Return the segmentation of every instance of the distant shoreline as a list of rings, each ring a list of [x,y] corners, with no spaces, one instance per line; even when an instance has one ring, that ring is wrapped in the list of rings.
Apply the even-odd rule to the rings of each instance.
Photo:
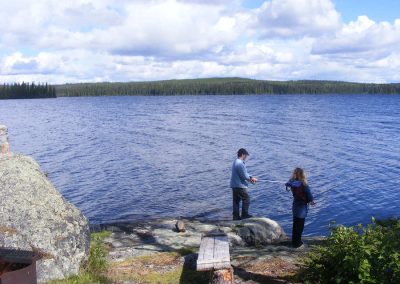
[[[138,82],[113,82],[91,83],[80,83],[55,85],[57,97],[120,96],[166,96],[189,95],[271,95],[294,94],[298,95],[303,94],[358,94],[356,95],[370,94],[385,95],[400,94],[400,83],[381,84],[371,83],[357,83],[337,81],[322,81],[312,80],[290,81],[277,81],[257,80],[242,78],[208,78],[204,79],[191,79],[152,81]]]
[[[87,97],[110,96],[183,96],[204,95],[208,96],[221,95],[339,95],[396,95],[400,94],[400,83],[389,83],[385,84],[373,83],[361,83],[338,81],[308,80],[286,81],[258,80],[243,78],[230,77],[226,78],[211,78],[189,79],[131,82],[71,83],[54,85],[44,84],[37,84],[39,90],[33,89],[34,83],[30,84],[25,83],[5,84],[0,86],[0,100],[11,99],[28,99],[45,98],[68,97]]]

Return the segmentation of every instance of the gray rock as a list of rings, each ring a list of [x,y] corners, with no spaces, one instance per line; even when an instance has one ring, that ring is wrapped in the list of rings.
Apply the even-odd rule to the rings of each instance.
[[[176,220],[156,220],[143,223],[131,224],[112,224],[106,225],[103,229],[112,231],[111,236],[105,240],[110,248],[109,259],[111,262],[118,261],[122,261],[134,257],[152,254],[158,252],[172,251],[187,248],[199,249],[202,235],[217,231],[227,233],[231,248],[277,243],[286,240],[285,234],[282,228],[274,221],[267,218],[253,218],[240,221],[229,221],[203,222],[196,220],[184,220],[186,231],[179,234],[176,233]]]
[[[267,245],[269,244],[278,243],[286,239],[285,233],[280,225],[276,222],[270,219],[266,218],[250,218],[252,219],[247,219],[236,225],[237,231],[238,234],[245,243],[249,246]]]
[[[0,207],[0,246],[7,247],[34,250],[42,255],[42,259],[38,261],[37,266],[38,281],[42,282],[54,279],[61,279],[78,273],[81,266],[87,259],[89,253],[90,235],[88,221],[83,214],[60,194],[41,171],[39,165],[31,158],[16,154],[11,160],[0,160],[0,188],[1,192]]]

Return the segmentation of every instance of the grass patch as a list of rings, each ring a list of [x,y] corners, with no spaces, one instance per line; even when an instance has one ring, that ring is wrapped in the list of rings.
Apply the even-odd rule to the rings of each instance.
[[[132,281],[140,283],[156,284],[157,283],[181,283],[194,284],[207,283],[209,274],[197,272],[190,264],[185,264],[182,258],[182,254],[188,255],[192,253],[193,249],[188,249],[171,252],[167,252],[157,253],[149,255],[131,258],[120,262],[115,262],[110,265],[108,272],[107,277],[113,281]]]
[[[90,283],[95,284],[100,284],[113,283],[105,275],[108,268],[107,257],[108,253],[108,249],[104,243],[104,239],[110,236],[112,232],[106,231],[102,231],[100,232],[95,232],[91,234],[90,252],[88,261],[81,270],[79,274],[68,278],[63,280],[54,280],[46,283],[49,284],[86,284]]]
[[[123,261],[107,263],[108,248],[104,243],[104,239],[110,236],[111,232],[103,231],[91,234],[90,256],[87,262],[81,270],[79,275],[73,276],[63,280],[56,280],[48,282],[47,284],[105,284],[123,281],[133,281],[137,283],[155,284],[164,283],[196,284],[207,283],[208,279],[208,274],[198,272],[184,264],[182,257],[196,253],[197,248],[184,248],[171,252],[166,252],[156,253],[149,255],[131,258]]]

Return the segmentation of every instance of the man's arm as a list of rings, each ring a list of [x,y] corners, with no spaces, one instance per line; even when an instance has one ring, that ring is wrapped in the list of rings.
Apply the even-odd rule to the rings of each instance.
[[[239,167],[239,175],[241,178],[251,182],[251,183],[255,183],[257,180],[256,178],[249,175],[245,166],[242,162]]]

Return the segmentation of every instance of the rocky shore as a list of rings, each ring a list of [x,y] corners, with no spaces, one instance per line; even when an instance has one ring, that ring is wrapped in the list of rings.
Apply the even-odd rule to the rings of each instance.
[[[229,221],[201,222],[197,220],[182,220],[185,224],[186,232],[178,232],[175,227],[176,220],[169,219],[129,224],[113,224],[94,227],[112,232],[104,241],[109,249],[108,260],[110,264],[107,276],[116,283],[157,283],[158,279],[166,280],[158,283],[207,283],[207,275],[195,271],[196,260],[202,234],[214,231],[223,231],[229,236],[230,244],[231,261],[234,269],[236,283],[290,283],[295,280],[295,276],[299,269],[301,258],[310,250],[313,245],[319,244],[325,240],[321,237],[305,238],[306,245],[299,249],[292,248],[285,234],[279,224],[267,218],[253,218],[241,221]]]
[[[229,236],[231,260],[234,270],[236,283],[288,283],[295,282],[302,258],[313,245],[323,242],[323,238],[314,238],[306,239],[306,246],[299,249],[292,248],[283,230],[277,222],[267,218],[252,218],[241,221],[211,221],[205,222],[189,219],[180,219],[179,227],[175,225],[178,220],[170,219],[147,221],[136,223],[120,223],[92,226],[90,231],[88,221],[81,211],[65,199],[51,183],[32,158],[17,154],[10,159],[0,159],[0,188],[2,196],[0,203],[0,247],[5,247],[35,251],[40,257],[37,263],[38,282],[43,283],[55,279],[64,279],[82,272],[82,268],[90,261],[90,232],[103,231],[107,237],[101,241],[106,250],[107,265],[101,276],[109,283],[207,283],[210,274],[196,271],[196,261],[202,235],[211,232],[224,232]],[[86,283],[67,280],[59,283]]]

